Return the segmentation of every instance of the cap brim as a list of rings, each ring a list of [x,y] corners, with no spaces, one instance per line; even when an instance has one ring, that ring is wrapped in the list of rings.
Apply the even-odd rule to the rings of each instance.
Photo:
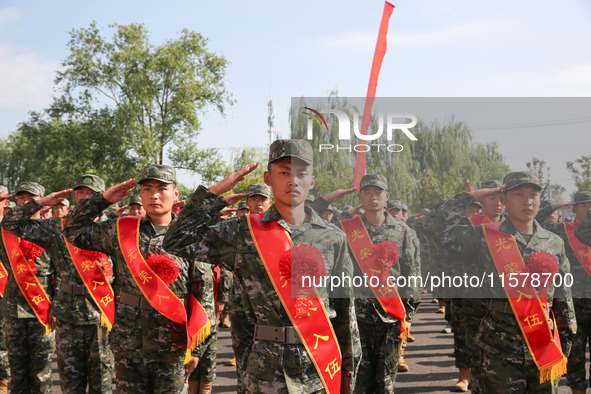
[[[520,183],[509,188],[505,188],[504,192],[505,191],[507,191],[512,190],[520,186],[525,185],[530,185],[535,187],[539,190],[540,190],[544,189],[539,185],[535,183],[529,182],[523,182],[525,183]]]
[[[176,184],[176,182],[171,180],[167,180],[159,178],[148,178],[141,180],[137,183],[140,184],[141,184],[147,181],[152,180],[153,180],[169,184]]]

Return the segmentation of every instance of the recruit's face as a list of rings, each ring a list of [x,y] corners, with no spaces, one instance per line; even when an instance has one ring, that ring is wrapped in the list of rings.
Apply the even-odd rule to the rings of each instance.
[[[534,186],[525,184],[511,190],[501,196],[501,200],[505,205],[508,216],[513,220],[514,220],[526,223],[531,221],[534,219],[538,212],[540,204],[540,190]]]
[[[19,205],[23,205],[30,201],[31,199],[37,200],[41,198],[40,196],[37,196],[25,191],[24,191],[17,194],[17,199],[16,204]]]
[[[61,218],[67,215],[69,211],[68,207],[67,207],[63,204],[58,204],[52,207],[53,218]]]
[[[178,196],[178,190],[175,184],[162,182],[154,180],[147,180],[141,184],[141,189],[140,196],[142,201],[142,205],[147,215],[160,215],[172,212],[172,207]]]
[[[236,214],[237,217],[242,216],[249,214],[249,209],[243,209],[245,208],[238,210]]]
[[[270,164],[269,168],[270,172],[265,172],[265,183],[272,188],[276,204],[294,207],[304,204],[305,199],[314,185],[313,167],[301,160],[296,158],[283,158]]]
[[[254,195],[247,198],[246,203],[249,209],[249,212],[254,214],[263,213],[267,211],[272,204],[272,200],[270,198],[260,195]]]
[[[334,212],[329,210],[326,210],[321,216],[325,221],[330,222],[333,220],[334,216]]]
[[[504,205],[501,202],[501,193],[495,193],[497,194],[490,195],[480,200],[479,201],[482,206],[482,211],[487,217],[491,218],[495,218],[503,214],[505,209]]]
[[[391,216],[398,220],[402,220],[403,218],[402,210],[399,208],[393,208],[388,211]]]
[[[96,192],[89,188],[85,186],[80,186],[74,190],[74,199],[76,204],[81,200],[85,198],[89,197],[95,194]]]
[[[131,204],[129,210],[129,216],[145,216],[145,212],[146,213],[142,205],[138,204]]]
[[[390,195],[387,191],[383,189],[376,186],[366,186],[360,191],[359,196],[360,201],[365,211],[383,211],[386,204]]]
[[[575,213],[576,217],[576,221],[580,223],[584,219],[585,215],[589,210],[591,207],[591,202],[583,202],[585,203],[580,203],[576,204],[573,208],[573,212]]]

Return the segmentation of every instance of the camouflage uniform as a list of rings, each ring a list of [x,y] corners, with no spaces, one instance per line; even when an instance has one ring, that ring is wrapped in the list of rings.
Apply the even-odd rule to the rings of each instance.
[[[551,382],[539,383],[539,373],[514,315],[508,304],[505,293],[498,277],[493,275],[493,286],[489,287],[490,283],[480,289],[471,289],[478,296],[489,300],[482,300],[482,307],[486,309],[475,337],[476,346],[480,350],[479,361],[481,367],[473,377],[473,392],[552,392],[556,389]],[[473,265],[469,272],[496,273],[496,267],[488,250],[482,227],[462,224],[462,213],[474,200],[470,194],[464,193],[444,204],[430,214],[425,226],[438,237],[445,246],[463,255],[466,262]],[[561,277],[570,272],[570,265],[566,257],[563,241],[534,222],[535,231],[529,240],[516,230],[508,219],[500,225],[500,231],[514,236],[524,260],[534,252],[542,250],[550,253],[557,258]],[[563,353],[568,356],[576,328],[576,323],[570,289],[564,287],[548,288],[548,302],[556,318]],[[507,190],[525,183],[534,184],[535,179],[531,174],[513,173],[504,178]],[[527,176],[528,182],[523,181]]]
[[[131,393],[179,393],[183,390],[185,374],[184,361],[187,346],[185,325],[174,323],[152,307],[143,296],[128,267],[119,244],[116,227],[117,219],[112,219],[96,223],[92,220],[112,204],[99,193],[80,201],[67,220],[64,230],[65,237],[74,245],[83,249],[99,251],[112,257],[115,276],[114,287],[119,301],[116,307],[116,318],[111,335],[111,348],[114,353],[118,392]],[[139,246],[143,256],[147,258],[153,254],[164,254],[174,259],[180,270],[178,277],[169,287],[179,299],[184,300],[190,291],[207,311],[210,317],[213,312],[213,296],[208,303],[204,298],[211,288],[211,273],[203,264],[169,255],[162,248],[162,241],[167,227],[154,225],[147,214],[141,221],[139,228]],[[145,168],[140,179],[155,179],[169,183],[177,181],[172,167],[151,165]],[[199,357],[214,336],[210,336],[192,352],[192,356]]]
[[[247,217],[243,216],[222,221],[217,213],[227,205],[224,200],[200,186],[192,195],[170,227],[164,241],[165,249],[180,256],[221,264],[234,272],[241,289],[249,323],[266,326],[287,327],[292,325],[276,292],[257,251],[248,226]],[[291,344],[261,339],[255,339],[243,357],[245,373],[245,389],[249,392],[312,392],[323,391],[323,384],[303,344]],[[328,275],[351,276],[353,269],[342,231],[324,221],[309,206],[305,209],[307,220],[300,226],[291,226],[285,223],[274,205],[263,216],[262,222],[275,221],[290,233],[294,245],[305,243],[316,247],[324,257]],[[342,356],[342,392],[350,392],[354,386],[356,369],[360,355],[359,341],[352,290],[348,288],[341,288],[339,294],[329,293],[327,288],[321,287],[316,289],[324,303],[340,345]],[[312,151],[310,146],[301,141],[280,140],[272,143],[270,162],[279,157],[293,156],[303,151],[311,164]]]
[[[585,366],[587,341],[591,339],[591,277],[582,266],[570,245],[564,224],[554,223],[544,223],[544,221],[554,211],[550,204],[538,213],[536,220],[546,229],[556,234],[562,238],[564,242],[567,256],[571,264],[571,273],[575,279],[572,289],[577,325],[577,332],[573,342],[571,352],[568,359],[567,385],[573,389],[580,389],[585,390],[587,386]],[[574,198],[575,203],[591,202],[591,192],[577,192]]]
[[[51,257],[51,261],[55,270],[55,297],[52,303],[51,314],[57,319],[56,328],[56,343],[61,390],[65,393],[79,393],[85,391],[88,385],[89,393],[110,393],[112,388],[113,356],[110,349],[108,328],[100,326],[101,313],[85,286],[72,260],[62,233],[62,219],[48,219],[34,220],[29,218],[43,207],[33,200],[12,210],[4,219],[3,225],[7,230],[20,237],[43,247]],[[86,186],[96,192],[104,190],[104,181],[95,175],[83,175],[78,180],[75,187]]]
[[[362,351],[362,356],[355,387],[355,393],[390,393],[394,391],[401,345],[400,340],[401,322],[397,319],[385,312],[371,289],[361,287],[355,289],[355,307],[359,329]],[[402,222],[395,219],[385,211],[385,221],[380,227],[372,224],[366,219],[365,214],[360,216],[374,245],[386,241],[392,241],[396,243],[400,253],[398,262],[390,268],[390,276],[395,277],[416,275],[420,270],[416,257],[416,251],[411,234],[411,229]],[[408,321],[412,321],[415,310],[415,305],[408,301],[413,298],[415,288],[408,287],[398,289],[405,306]],[[360,185],[360,190],[368,186],[376,186],[387,191],[387,186],[385,178],[379,175],[367,175],[362,178]],[[355,276],[364,276],[358,264],[354,262]],[[351,250],[351,259],[355,259]]]
[[[55,334],[53,330],[49,335],[45,335],[45,328],[38,320],[16,282],[3,244],[2,243],[0,256],[8,273],[8,280],[2,305],[8,350],[8,355],[11,374],[10,391],[16,393],[51,393],[51,362],[55,348]],[[54,271],[48,252],[44,251],[42,255],[34,261],[38,272],[36,276],[49,298],[53,300],[54,290],[53,282]],[[44,188],[39,184],[32,182],[24,182],[18,186],[17,193],[25,191],[34,195],[43,196]]]

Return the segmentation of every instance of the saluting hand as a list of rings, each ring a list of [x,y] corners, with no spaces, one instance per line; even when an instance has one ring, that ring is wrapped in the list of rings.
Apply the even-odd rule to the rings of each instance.
[[[338,201],[345,197],[347,195],[352,193],[357,190],[358,190],[356,186],[352,188],[348,189],[339,189],[332,192],[322,197],[324,199],[329,203],[333,203]]]
[[[117,216],[118,217],[123,213],[128,206],[129,205],[125,205],[121,207],[116,209],[113,211],[113,215]]]
[[[489,196],[497,194],[502,192],[505,186],[506,185],[502,185],[502,186],[495,188],[485,188],[476,190],[469,192],[468,193],[475,199],[473,200],[479,201]]]
[[[129,190],[133,188],[136,184],[136,179],[130,179],[117,185],[113,186],[108,189],[103,193],[103,197],[107,200],[112,203],[116,203],[120,201],[129,194]]]
[[[562,200],[551,204],[551,206],[553,210],[557,210],[562,208],[570,206],[574,206],[575,204],[576,203],[572,202]]]
[[[256,169],[259,163],[255,161],[255,163],[248,165],[242,169],[232,174],[225,178],[221,181],[211,186],[208,190],[212,193],[219,195],[229,191],[235,187],[240,181],[244,180],[246,175],[247,175]]]
[[[225,201],[228,205],[233,205],[235,204],[244,198],[247,197],[247,193],[241,193],[237,194],[231,194],[223,197]]]
[[[11,194],[7,193],[0,193],[0,201],[2,201],[12,197],[16,194],[14,193]]]
[[[65,190],[54,192],[48,195],[37,200],[37,203],[42,206],[53,206],[57,204],[62,202],[64,199],[64,197],[72,193],[73,189],[65,189]]]

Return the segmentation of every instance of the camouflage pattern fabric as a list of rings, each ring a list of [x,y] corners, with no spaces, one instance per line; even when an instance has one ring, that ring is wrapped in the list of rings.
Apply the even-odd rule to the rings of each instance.
[[[109,341],[109,333],[106,327],[102,327],[98,324],[80,325],[58,320],[56,324],[56,346],[58,366],[60,377],[60,386],[63,393],[81,393],[86,391],[88,385],[88,393],[111,393],[113,376],[113,358]]]
[[[9,367],[8,356],[6,338],[4,323],[3,315],[0,309],[0,381],[4,380],[8,380],[10,377],[10,369]]]
[[[539,385],[539,375],[515,317],[509,307],[509,313],[497,311],[489,307],[484,314],[475,337],[476,346],[481,350],[481,370],[473,377],[482,392],[494,392],[499,389],[504,392],[519,391],[534,391],[538,390],[551,392],[553,385],[549,382]],[[482,227],[462,224],[462,214],[467,206],[474,201],[471,195],[463,193],[432,211],[424,224],[428,231],[436,235],[445,247],[461,254],[465,262],[473,264],[474,270],[496,273],[496,268],[488,249]],[[560,276],[570,272],[570,265],[566,256],[563,241],[557,236],[547,231],[536,222],[534,224],[535,232],[528,241],[513,226],[509,219],[501,224],[500,231],[514,236],[524,260],[532,253],[542,250],[555,256],[559,264]],[[548,288],[548,302],[556,318],[563,352],[568,357],[576,329],[576,323],[570,288],[564,286]],[[488,298],[507,300],[498,276],[493,275],[493,287],[484,289]]]
[[[72,260],[62,233],[62,219],[42,219],[34,220],[29,218],[43,207],[33,200],[25,204],[18,206],[5,216],[2,224],[7,230],[20,237],[43,247],[50,256],[55,272],[55,296],[53,300],[51,314],[62,324],[56,325],[56,332],[63,328],[65,332],[57,332],[56,336],[60,377],[62,391],[66,393],[78,392],[88,384],[92,392],[108,392],[112,389],[113,355],[108,346],[101,346],[102,338],[83,335],[88,332],[98,332],[107,337],[104,342],[108,344],[108,332],[100,327],[101,312],[89,294],[75,295],[59,289],[62,284],[77,286],[81,288],[85,286]],[[103,388],[98,388],[96,374],[103,382]],[[80,331],[82,337],[69,335]],[[91,178],[87,175],[85,179],[89,182]]]
[[[354,393],[386,393],[393,392],[399,356],[401,322],[385,312],[370,288],[355,288],[355,306],[359,328],[362,347],[362,357]],[[381,226],[372,225],[363,214],[361,218],[374,245],[386,241],[392,241],[397,244],[400,254],[398,262],[390,268],[390,276],[395,277],[417,275],[420,270],[420,262],[415,261],[417,256],[411,233],[411,229],[402,222],[395,219],[389,214],[385,212],[385,221]],[[415,287],[398,288],[406,310],[408,321],[412,321],[415,311],[415,305],[409,302],[415,295]],[[364,276],[358,264],[354,262],[355,276]],[[355,258],[351,251],[351,259]]]
[[[200,358],[197,367],[193,371],[190,376],[190,380],[197,380],[211,382],[215,381],[216,373],[216,361],[217,339],[217,331],[213,335],[212,339],[205,348]]]
[[[192,195],[168,230],[164,242],[165,249],[182,257],[197,259],[223,265],[235,273],[250,311],[247,315],[253,324],[285,327],[292,325],[267,274],[252,239],[245,216],[224,220],[219,219],[218,211],[227,205],[223,199],[209,192],[203,187],[199,187]],[[281,391],[312,392],[323,390],[323,385],[307,352],[302,344],[285,344],[262,340],[254,340],[245,359],[245,383],[247,392],[270,392]],[[307,243],[317,248],[324,257],[328,275],[352,275],[353,268],[342,231],[324,221],[310,208],[305,209],[310,219],[294,230],[281,218],[274,205],[264,214],[262,222],[276,221],[286,230],[290,232],[294,244]],[[328,289],[320,287],[318,291],[333,325],[342,353],[342,388],[344,392],[350,391],[354,385],[355,374],[360,354],[360,347],[351,288],[340,288],[339,299],[336,292],[329,294]]]
[[[171,321],[151,307],[132,306],[119,301],[117,306],[115,323],[111,335],[111,348],[114,353],[118,392],[149,393],[160,393],[181,392],[184,386],[184,359],[186,347],[186,331],[185,326]],[[92,220],[109,206],[110,202],[103,198],[101,194],[97,194],[81,201],[72,212],[65,225],[64,234],[71,243],[83,249],[99,251],[111,256],[115,275],[114,287],[118,295],[125,293],[132,296],[143,298],[142,294],[127,266],[118,241],[115,219],[98,222]],[[182,301],[190,291],[207,311],[213,326],[215,326],[211,271],[209,265],[174,256],[163,250],[162,243],[167,227],[155,227],[147,216],[141,220],[139,232],[139,246],[145,259],[154,254],[161,254],[173,258],[180,271],[178,277],[169,287]],[[193,356],[199,357],[212,339],[212,334],[192,352]]]

